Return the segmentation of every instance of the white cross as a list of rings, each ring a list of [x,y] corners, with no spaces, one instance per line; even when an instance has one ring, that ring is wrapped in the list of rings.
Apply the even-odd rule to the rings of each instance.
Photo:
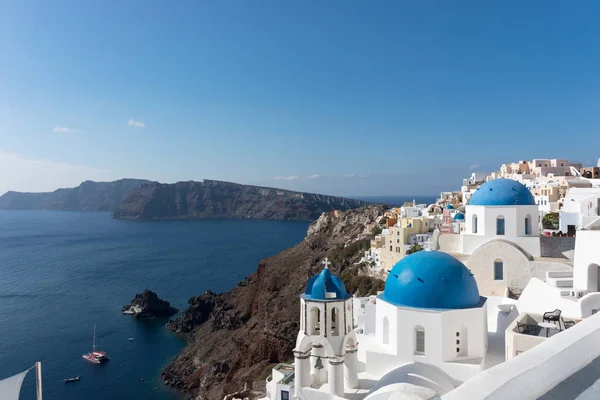
[[[326,269],[327,268],[328,268],[331,263],[328,259],[327,256],[322,262],[323,265],[324,263]]]

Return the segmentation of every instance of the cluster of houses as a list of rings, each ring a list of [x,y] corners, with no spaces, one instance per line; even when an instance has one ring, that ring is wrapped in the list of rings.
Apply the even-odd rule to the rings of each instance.
[[[444,193],[435,205],[408,204],[388,212],[384,218],[385,228],[373,240],[365,258],[373,267],[388,270],[385,289],[376,296],[356,297],[347,291],[342,280],[330,272],[326,259],[322,271],[308,280],[305,291],[299,298],[299,326],[293,364],[278,364],[267,381],[267,400],[307,399],[423,400],[488,399],[600,399],[600,346],[600,246],[599,184],[594,177],[595,172],[562,160],[535,160],[501,166],[500,172],[491,174],[473,174],[458,193]],[[560,212],[560,224],[574,225],[570,235],[545,235],[540,221],[547,209],[543,200],[548,200],[550,209]],[[558,187],[559,197],[544,191]]]
[[[385,226],[381,233],[372,240],[370,249],[366,252],[363,261],[368,263],[375,269],[383,269],[388,271],[414,248],[415,242],[423,249],[439,249],[438,241],[439,235],[452,234],[469,234],[465,230],[469,224],[465,217],[466,206],[472,205],[471,198],[484,183],[497,179],[509,179],[517,182],[527,188],[533,197],[536,210],[532,210],[526,229],[546,236],[559,235],[574,236],[576,231],[594,221],[600,214],[600,159],[597,167],[584,167],[579,163],[571,163],[567,160],[553,159],[535,159],[511,164],[503,164],[498,172],[488,173],[476,172],[464,180],[460,191],[442,192],[436,204],[429,205],[413,202],[388,210],[384,217]],[[558,215],[557,226],[542,226],[543,217],[550,213]],[[539,256],[538,252],[534,251],[534,255]]]

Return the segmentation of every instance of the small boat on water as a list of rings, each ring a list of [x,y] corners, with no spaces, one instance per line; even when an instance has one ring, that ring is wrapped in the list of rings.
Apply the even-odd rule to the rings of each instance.
[[[132,337],[128,338],[128,341],[133,341],[134,339],[135,338]]]
[[[105,362],[111,359],[107,356],[106,352],[98,351],[96,349],[96,326],[94,325],[93,348],[92,352],[82,355],[82,358],[94,364],[100,364]]]
[[[62,381],[64,381],[64,383],[68,383],[80,381],[80,376],[75,376],[77,377],[66,378]]]

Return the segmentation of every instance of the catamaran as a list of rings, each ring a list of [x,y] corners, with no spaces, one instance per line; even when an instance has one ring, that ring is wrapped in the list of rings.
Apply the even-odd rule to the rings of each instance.
[[[93,348],[92,352],[87,354],[82,355],[83,358],[88,361],[95,364],[100,364],[109,360],[110,359],[105,352],[99,351],[96,350],[96,325],[94,325]]]

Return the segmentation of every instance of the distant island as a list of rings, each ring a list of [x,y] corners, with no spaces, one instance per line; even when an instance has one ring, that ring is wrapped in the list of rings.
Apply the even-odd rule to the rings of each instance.
[[[112,211],[119,207],[124,198],[132,189],[150,181],[138,179],[121,179],[113,182],[100,182],[86,181],[74,188],[64,188],[58,189],[53,192],[33,193],[28,193],[9,191],[0,197],[0,210],[47,210],[70,211]]]
[[[314,220],[324,212],[335,210],[343,211],[364,206],[368,204],[364,201],[318,194],[298,192],[280,189],[239,184],[213,180],[205,180],[201,182],[191,181],[172,184],[146,183],[131,190],[119,207],[113,214],[114,218],[133,219],[193,219],[218,218],[296,220]]]
[[[196,219],[219,218],[293,220],[304,220],[311,221],[317,218],[324,212],[335,210],[343,211],[364,206],[370,203],[365,201],[325,195],[299,192],[212,180],[180,182],[173,184],[165,184],[138,179],[122,179],[112,182],[101,182],[85,181],[77,187],[60,189],[53,192],[38,193],[8,192],[0,197],[0,210],[46,210],[69,211],[110,211],[116,219]]]

